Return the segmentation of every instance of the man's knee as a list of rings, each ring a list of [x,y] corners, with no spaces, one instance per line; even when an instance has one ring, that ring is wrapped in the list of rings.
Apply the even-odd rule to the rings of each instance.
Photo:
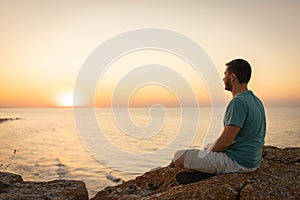
[[[174,163],[176,167],[179,167],[184,168],[184,159],[186,150],[181,150],[177,151],[174,155],[173,163]]]

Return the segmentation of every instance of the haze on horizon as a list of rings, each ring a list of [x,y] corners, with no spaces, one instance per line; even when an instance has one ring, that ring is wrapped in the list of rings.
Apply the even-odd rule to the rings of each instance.
[[[215,65],[220,79],[223,79],[224,64],[234,58],[244,58],[251,63],[253,72],[249,87],[256,94],[260,97],[266,106],[300,106],[300,59],[298,59],[300,50],[300,11],[300,1],[295,0],[285,1],[276,0],[258,1],[239,1],[235,0],[223,1],[199,1],[195,0],[181,1],[139,1],[135,0],[115,1],[100,1],[92,0],[88,2],[78,0],[72,1],[64,0],[55,2],[50,0],[41,1],[35,0],[19,1],[1,0],[0,5],[0,25],[1,29],[0,42],[0,66],[1,70],[0,79],[0,107],[55,107],[72,105],[72,93],[76,79],[81,67],[92,51],[105,41],[116,35],[124,32],[141,28],[150,27],[171,30],[187,36],[196,42],[204,49]],[[126,71],[121,71],[132,66],[153,63],[164,64],[178,69],[189,82],[194,90],[200,106],[210,105],[210,92],[205,83],[205,77],[196,77],[190,66],[174,56],[163,53],[151,53],[140,56],[138,52],[123,58],[112,66],[111,73],[99,81],[99,86],[95,91],[96,106],[109,106],[114,86]],[[168,106],[178,106],[178,100],[176,95],[166,88],[155,85],[148,85],[133,92],[128,104],[132,106],[147,106],[158,103]],[[231,98],[231,94],[226,91],[226,102]]]

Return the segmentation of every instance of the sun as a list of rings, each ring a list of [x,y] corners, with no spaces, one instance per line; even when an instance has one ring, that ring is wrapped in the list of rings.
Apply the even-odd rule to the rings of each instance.
[[[60,105],[64,107],[72,107],[73,105],[73,93],[65,93],[67,94],[63,94],[60,99]]]

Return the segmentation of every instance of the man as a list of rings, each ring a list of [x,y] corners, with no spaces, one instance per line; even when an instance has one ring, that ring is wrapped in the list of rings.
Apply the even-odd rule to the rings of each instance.
[[[266,124],[265,113],[263,105],[259,98],[254,95],[253,92],[248,90],[248,85],[251,75],[251,67],[249,63],[242,59],[235,59],[226,64],[227,67],[223,78],[225,89],[231,92],[233,97],[226,110],[224,117],[224,128],[220,135],[215,141],[215,142],[209,145],[203,150],[195,149],[183,150],[176,152],[173,161],[174,166],[185,168],[188,171],[196,171],[210,174],[231,173],[240,173],[251,172],[257,169],[260,164],[266,129]],[[189,173],[186,172],[185,174],[181,174],[179,178],[188,178]],[[189,176],[194,176],[191,172]],[[188,182],[190,180],[184,180]]]

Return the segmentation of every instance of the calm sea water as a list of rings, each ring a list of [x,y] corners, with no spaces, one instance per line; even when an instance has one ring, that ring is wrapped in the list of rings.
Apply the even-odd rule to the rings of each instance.
[[[181,147],[179,143],[174,142],[174,138],[178,136],[178,131],[181,126],[186,133],[192,132],[192,118],[186,121],[182,120],[180,109],[176,108],[169,108],[165,109],[166,116],[149,112],[148,108],[134,108],[130,110],[130,118],[133,126],[129,126],[125,132],[120,121],[126,120],[123,109],[116,110],[114,114],[121,116],[117,124],[110,109],[96,109],[95,114],[98,124],[102,129],[105,137],[109,144],[94,146],[94,155],[90,154],[91,150],[86,148],[82,139],[85,135],[75,122],[72,108],[52,109],[0,109],[0,118],[21,118],[17,120],[7,121],[0,123],[0,164],[3,164],[0,171],[6,171],[23,175],[24,181],[47,181],[55,179],[72,179],[83,180],[86,184],[91,198],[104,187],[117,184],[106,178],[110,172],[113,176],[127,180],[131,179],[144,172],[150,170],[154,166],[158,167],[168,165],[175,151]],[[266,108],[267,120],[267,127],[266,144],[281,147],[300,146],[300,107],[272,107]],[[192,140],[186,134],[181,134],[179,140],[183,143],[189,142],[190,147],[196,147],[213,140],[218,134],[222,127],[222,120],[224,109],[215,109],[213,113],[210,108],[200,108],[198,127]],[[89,125],[90,116],[86,115],[86,132],[95,128]],[[109,149],[114,146],[119,151],[117,156]],[[212,114],[219,120],[210,125]],[[158,156],[154,152],[161,149],[163,153]],[[12,162],[11,160],[15,148],[17,151]],[[89,138],[89,142],[93,142],[95,138]],[[156,123],[151,127],[151,123]]]

